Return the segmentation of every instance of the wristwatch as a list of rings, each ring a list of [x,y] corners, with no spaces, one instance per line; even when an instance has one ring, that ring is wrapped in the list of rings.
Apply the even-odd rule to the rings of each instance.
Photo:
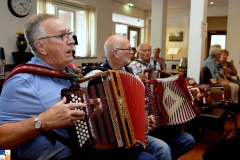
[[[37,115],[36,117],[35,115],[34,124],[34,128],[40,131],[41,133],[43,131],[42,127],[42,123],[39,119],[39,115]]]

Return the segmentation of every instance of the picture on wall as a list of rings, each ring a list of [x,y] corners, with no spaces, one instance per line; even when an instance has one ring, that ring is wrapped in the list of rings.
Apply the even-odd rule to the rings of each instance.
[[[180,32],[170,32],[169,38],[169,42],[182,42],[183,40],[183,31],[178,31]]]

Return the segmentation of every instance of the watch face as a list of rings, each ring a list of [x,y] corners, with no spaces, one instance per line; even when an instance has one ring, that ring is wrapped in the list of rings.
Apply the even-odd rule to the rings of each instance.
[[[42,126],[40,121],[36,121],[35,124],[35,128],[37,129],[41,129],[41,125]]]
[[[31,0],[8,0],[8,4],[9,10],[10,10],[12,14],[18,17],[24,17],[29,14],[30,11],[32,6],[31,5]]]

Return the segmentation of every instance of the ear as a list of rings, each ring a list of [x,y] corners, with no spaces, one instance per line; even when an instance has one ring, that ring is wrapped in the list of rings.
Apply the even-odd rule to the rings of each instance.
[[[34,42],[34,45],[36,49],[37,49],[40,54],[46,55],[47,53],[45,49],[45,43],[42,41],[41,41],[38,40]]]
[[[113,56],[118,59],[119,57],[117,50],[114,50],[113,52]]]

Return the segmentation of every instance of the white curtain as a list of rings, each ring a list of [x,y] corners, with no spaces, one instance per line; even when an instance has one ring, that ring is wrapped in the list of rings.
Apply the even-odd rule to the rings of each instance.
[[[85,31],[86,48],[86,57],[92,57],[97,56],[93,54],[96,53],[94,48],[96,41],[96,23],[95,25],[96,21],[95,10],[94,8],[89,6],[85,6],[84,9],[84,15],[85,15],[84,19],[85,23],[85,28],[84,26],[86,33]]]
[[[37,12],[38,14],[43,13],[49,13],[50,8],[52,3],[52,0],[37,0]]]

